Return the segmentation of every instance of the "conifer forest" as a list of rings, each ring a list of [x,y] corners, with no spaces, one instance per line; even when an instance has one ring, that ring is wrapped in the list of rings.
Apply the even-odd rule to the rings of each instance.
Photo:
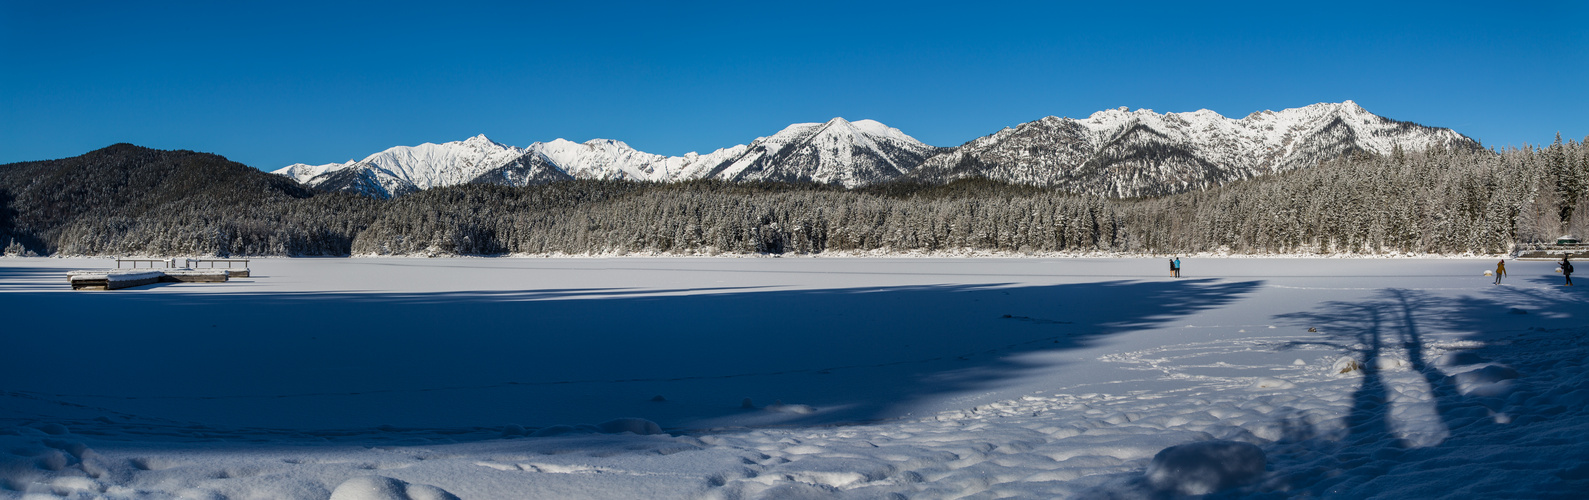
[[[675,183],[573,180],[521,187],[475,184],[436,188],[386,200],[315,190],[212,154],[148,149],[121,143],[74,158],[0,165],[0,242],[8,255],[245,256],[663,254],[957,253],[1052,254],[1499,254],[1519,243],[1551,241],[1561,234],[1588,234],[1589,153],[1583,142],[1557,139],[1549,146],[1502,150],[1432,150],[1375,155],[1356,153],[1305,168],[1196,191],[1160,197],[1121,199],[971,179],[942,184],[898,182],[853,189],[813,184],[694,181]]]

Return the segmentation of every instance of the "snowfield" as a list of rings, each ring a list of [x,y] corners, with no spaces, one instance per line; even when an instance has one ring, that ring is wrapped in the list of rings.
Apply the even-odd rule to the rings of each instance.
[[[1184,259],[1183,278],[1171,279],[1164,259],[654,258],[259,259],[251,277],[213,284],[166,283],[116,291],[71,291],[66,271],[107,267],[108,259],[7,259],[0,261],[0,498],[388,499],[575,498],[1159,498],[1181,495],[1359,498],[1580,498],[1589,488],[1587,290],[1564,287],[1551,262],[1510,261],[1504,285],[1491,285],[1494,259]]]

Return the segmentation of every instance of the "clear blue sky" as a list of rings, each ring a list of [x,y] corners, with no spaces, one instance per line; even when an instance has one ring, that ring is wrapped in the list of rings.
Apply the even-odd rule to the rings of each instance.
[[[1584,2],[1401,3],[1177,2],[1076,2],[734,2],[539,3],[393,2],[347,5],[323,2],[136,2],[78,3],[0,0],[0,163],[73,156],[114,143],[213,152],[268,171],[295,162],[318,164],[356,159],[391,146],[458,140],[480,133],[522,147],[537,140],[613,138],[647,152],[674,155],[742,144],[792,123],[844,118],[879,120],[932,145],[950,146],[1046,115],[1082,117],[1101,109],[1124,106],[1167,112],[1207,108],[1228,116],[1351,99],[1380,116],[1451,128],[1497,147],[1589,136],[1589,9]]]

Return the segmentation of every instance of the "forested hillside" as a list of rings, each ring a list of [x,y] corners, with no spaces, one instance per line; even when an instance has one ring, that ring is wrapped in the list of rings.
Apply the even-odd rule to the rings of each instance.
[[[118,144],[69,159],[0,165],[0,241],[12,242],[12,252],[29,251],[42,254],[129,255],[345,255],[354,235],[371,221],[377,203],[356,195],[317,193],[294,182],[214,155],[187,151],[154,150],[126,144]]]
[[[119,145],[71,159],[0,166],[0,242],[13,237],[29,250],[54,254],[233,255],[309,255],[727,253],[806,254],[837,251],[880,252],[938,251],[1188,253],[1501,253],[1513,243],[1550,240],[1564,232],[1585,235],[1589,198],[1582,196],[1589,162],[1583,143],[1558,140],[1549,147],[1495,152],[1465,149],[1341,157],[1314,167],[1174,196],[1121,200],[971,179],[944,185],[892,183],[851,190],[823,185],[776,183],[572,181],[522,187],[466,185],[432,189],[381,202],[349,194],[316,192],[214,155]]]
[[[1565,232],[1585,234],[1585,222],[1571,214],[1584,209],[1581,182],[1589,173],[1583,144],[1558,142],[1552,147],[1503,153],[1430,151],[1424,153],[1340,158],[1325,165],[1212,190],[1128,203],[1129,226],[1142,237],[1143,248],[1177,251],[1228,251],[1238,253],[1501,253],[1512,243],[1551,241]]]

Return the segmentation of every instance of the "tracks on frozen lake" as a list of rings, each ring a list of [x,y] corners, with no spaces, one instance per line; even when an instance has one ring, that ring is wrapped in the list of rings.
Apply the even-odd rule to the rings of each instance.
[[[136,336],[139,343],[74,330],[72,338],[11,333],[6,339],[33,356],[0,369],[9,391],[0,412],[4,491],[70,494],[320,498],[353,477],[376,475],[443,489],[462,497],[845,498],[1151,497],[1142,475],[1147,459],[1167,446],[1217,437],[1257,444],[1271,457],[1264,477],[1237,493],[1260,496],[1568,496],[1589,487],[1589,462],[1579,445],[1586,434],[1584,297],[1550,284],[1549,263],[1521,263],[1512,269],[1518,286],[1495,286],[1478,274],[1490,261],[1187,260],[1187,270],[1224,278],[1098,278],[1087,274],[1127,276],[1158,261],[706,259],[384,261],[357,259],[283,261],[271,281],[212,287],[166,287],[135,294],[80,294],[10,286],[37,273],[0,267],[0,294],[19,311],[7,332],[56,331],[52,319],[81,308],[133,312],[164,302],[279,312],[257,323],[220,327],[197,318]],[[704,401],[729,417],[679,435],[571,434],[529,438],[531,411],[548,411],[543,421],[575,423],[677,410]],[[795,409],[847,382],[937,390],[885,393],[909,403],[870,413],[888,418],[823,420],[765,409],[779,397]],[[206,414],[209,402],[222,409],[301,405],[369,420],[436,409],[440,425],[250,425],[242,412]],[[489,425],[445,424],[508,405]],[[173,366],[171,379],[123,380]],[[223,397],[215,400],[146,399],[185,393]],[[763,407],[740,409],[740,399],[755,390]],[[233,367],[253,375],[244,386],[227,378]],[[518,376],[531,367],[559,377]],[[553,385],[509,386],[503,380]],[[1355,370],[1334,369],[1346,357]]]

